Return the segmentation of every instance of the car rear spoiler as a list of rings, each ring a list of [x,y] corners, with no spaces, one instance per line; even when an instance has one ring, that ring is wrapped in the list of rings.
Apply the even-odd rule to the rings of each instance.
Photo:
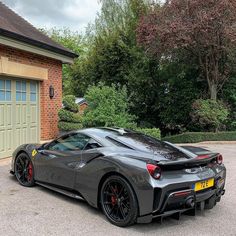
[[[159,166],[174,166],[172,165],[178,166],[182,165],[187,167],[191,166],[195,165],[194,166],[207,164],[215,160],[216,159],[218,154],[217,153],[213,153],[208,155],[203,155],[197,156],[194,158],[186,160],[173,161],[163,160],[159,162],[158,163]]]

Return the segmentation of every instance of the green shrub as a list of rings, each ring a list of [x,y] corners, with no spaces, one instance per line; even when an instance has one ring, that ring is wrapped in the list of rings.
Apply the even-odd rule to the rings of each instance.
[[[226,121],[229,114],[229,111],[221,101],[217,101],[209,99],[210,100],[205,100],[199,99],[194,102],[192,106],[193,110],[191,113],[192,121],[197,124],[205,130],[213,130],[218,131],[218,130],[222,124]]]
[[[60,109],[58,113],[59,118],[60,120],[58,124],[58,127],[60,131],[69,131],[81,129],[83,127],[82,122],[82,118],[80,114],[78,113],[79,109],[79,107],[75,102],[75,96],[71,95],[70,95],[63,97],[63,102],[64,108]]]
[[[80,123],[73,123],[69,122],[59,121],[58,126],[59,130],[64,131],[68,131],[77,130],[83,128],[82,124]]]
[[[84,126],[89,127],[100,127],[98,126],[112,127],[133,128],[137,126],[134,121],[136,117],[129,113],[129,104],[130,104],[126,88],[113,85],[111,86],[106,86],[102,83],[100,83],[96,86],[89,87],[85,96],[86,100],[89,105],[84,114],[83,117]]]
[[[178,135],[171,136],[162,138],[163,141],[166,141],[174,143],[196,143],[206,141],[236,141],[236,131],[231,131],[233,132],[216,132],[218,133],[210,132],[189,132]]]
[[[155,138],[160,139],[161,137],[161,133],[159,129],[155,128],[137,128],[136,131],[140,132]]]
[[[78,123],[82,122],[82,118],[80,114],[71,112],[67,110],[63,109],[61,109],[58,113],[59,117],[61,121],[69,122]]]
[[[63,100],[63,104],[65,109],[69,111],[77,113],[79,111],[79,107],[75,102],[75,98],[76,100],[75,96],[71,95],[68,95],[64,97]]]

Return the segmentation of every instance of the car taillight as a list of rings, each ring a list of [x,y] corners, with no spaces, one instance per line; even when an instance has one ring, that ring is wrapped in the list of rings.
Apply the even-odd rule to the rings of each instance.
[[[200,160],[209,158],[211,156],[207,155],[200,155],[196,157],[196,158]]]
[[[159,166],[152,164],[147,164],[147,169],[150,175],[155,179],[160,179],[161,175],[161,168]]]
[[[220,153],[217,157],[216,162],[217,160],[217,164],[221,165],[223,162],[223,157]]]

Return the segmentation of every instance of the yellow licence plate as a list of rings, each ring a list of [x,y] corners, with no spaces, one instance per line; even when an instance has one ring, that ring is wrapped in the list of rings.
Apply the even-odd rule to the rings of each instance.
[[[196,191],[200,191],[211,187],[214,185],[214,179],[212,179],[214,178],[210,179],[199,182],[196,183],[195,186],[194,190]]]

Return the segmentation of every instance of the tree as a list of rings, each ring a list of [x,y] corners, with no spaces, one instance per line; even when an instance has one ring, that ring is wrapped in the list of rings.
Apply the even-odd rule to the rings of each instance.
[[[86,47],[85,44],[84,39],[78,32],[70,30],[69,28],[53,28],[49,29],[39,29],[55,41],[74,52],[75,53],[79,56],[84,53]],[[73,76],[74,66],[72,65],[64,64],[63,67],[63,94],[66,95],[74,94],[75,85],[74,74]],[[82,60],[79,58],[74,60],[76,64],[78,60]]]
[[[221,101],[210,100],[205,100],[199,99],[194,102],[192,106],[193,110],[191,114],[193,122],[195,122],[201,126],[204,130],[209,130],[214,129],[214,131],[218,131],[220,127],[227,119],[229,114],[228,110],[225,106]]]
[[[225,103],[226,103],[230,110],[230,114],[227,121],[227,129],[230,130],[236,130],[236,77],[234,76],[229,79],[224,86],[220,95],[221,99],[223,99]]]
[[[86,55],[83,59],[78,61],[74,75],[75,81],[77,81],[76,88],[77,96],[83,96],[89,86],[93,84],[96,85],[101,82],[108,86],[115,84],[125,85],[127,88],[127,92],[132,101],[129,105],[131,113],[138,117],[138,122],[144,126],[153,127],[157,122],[157,112],[153,110],[157,95],[158,71],[159,63],[154,59],[150,59],[137,44],[136,35],[136,30],[139,19],[141,15],[148,11],[151,5],[152,0],[103,0],[101,12],[95,22],[88,30],[86,37],[89,45]],[[151,112],[154,115],[150,116]]]
[[[162,130],[162,135],[167,135],[174,134],[188,130],[192,130],[196,128],[191,122],[190,113],[192,109],[192,105],[195,100],[203,96],[204,92],[204,83],[197,80],[198,72],[192,65],[187,65],[180,62],[176,63],[173,62],[162,65],[160,72],[160,84],[158,87],[158,93],[156,106],[158,109],[160,119],[159,123]]]
[[[80,129],[82,128],[82,118],[80,114],[79,113],[79,107],[75,102],[75,97],[72,95],[68,95],[63,98],[63,108],[59,110],[58,115],[60,119],[58,126],[61,131],[70,131]]]
[[[135,127],[134,119],[136,118],[128,113],[128,106],[129,100],[127,95],[127,91],[125,87],[119,88],[113,84],[111,87],[107,86],[103,86],[105,85],[101,83],[97,86],[91,86],[88,90],[85,96],[86,100],[88,103],[88,107],[85,111],[83,119],[84,125],[89,127],[96,126],[111,126],[128,128]]]
[[[141,18],[137,31],[137,35],[139,43],[144,46],[147,52],[160,58],[174,60],[176,52],[183,51],[198,59],[199,68],[202,74],[207,81],[211,99],[216,100],[218,93],[228,78],[231,70],[230,64],[232,48],[236,46],[236,0],[167,0],[163,7],[154,6],[148,15]]]

